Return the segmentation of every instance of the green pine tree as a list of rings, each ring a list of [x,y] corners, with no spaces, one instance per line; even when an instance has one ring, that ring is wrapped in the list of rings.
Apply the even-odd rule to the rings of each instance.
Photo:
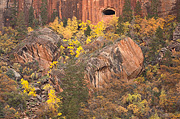
[[[14,2],[11,8],[11,19],[10,17],[11,21],[10,19],[10,25],[14,28],[15,28],[17,20],[18,10],[18,6],[17,8],[18,3],[17,0],[14,0]]]
[[[58,12],[54,9],[52,14],[51,17],[51,22],[53,22],[54,21],[57,16],[58,18]]]
[[[32,6],[32,4],[29,10],[29,26],[32,27],[33,27],[34,15],[34,10]]]
[[[86,37],[89,36],[90,36],[91,30],[90,26],[88,24],[87,28],[88,29],[84,31],[84,33]]]
[[[62,92],[59,94],[63,97],[61,110],[63,115],[68,119],[76,119],[78,118],[78,114],[80,110],[81,104],[86,102],[88,97],[88,89],[86,85],[86,81],[84,79],[84,67],[83,65],[79,65],[75,64],[73,60],[70,62],[65,70],[65,76],[62,80],[62,84],[63,92]]]
[[[135,10],[135,15],[140,15],[141,17],[142,13],[142,10],[140,1],[138,1],[137,0],[135,9],[134,12]]]
[[[123,14],[123,18],[124,22],[128,22],[127,21],[131,22],[132,18],[132,12],[131,5],[131,1],[129,0],[125,0],[125,2],[123,8],[123,12],[122,10]]]
[[[155,61],[158,54],[158,50],[159,50],[166,45],[165,44],[165,43],[163,35],[163,28],[162,30],[159,26],[158,29],[156,31],[155,36],[152,40],[150,44],[150,52],[149,50],[150,61]]]
[[[42,22],[41,20],[42,24],[43,25],[47,24],[48,20],[48,16],[47,5],[47,0],[42,0],[41,6],[40,9],[41,13],[40,11],[41,18]]]
[[[121,35],[124,33],[123,27],[124,27],[122,23],[123,23],[123,17],[121,16],[119,16],[118,20],[118,24],[116,32]]]
[[[63,20],[63,27],[66,27],[67,25],[67,19],[65,17]]]
[[[160,0],[152,0],[151,3],[150,13],[148,13],[148,18],[153,18],[151,17],[158,18],[158,8],[160,4]]]
[[[20,12],[17,18],[16,27],[15,28],[18,32],[16,39],[20,40],[24,39],[27,34],[26,24],[25,21],[25,17],[23,11],[20,11]]]

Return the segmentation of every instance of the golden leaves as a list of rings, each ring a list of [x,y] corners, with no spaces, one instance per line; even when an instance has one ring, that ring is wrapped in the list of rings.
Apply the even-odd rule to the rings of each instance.
[[[36,96],[35,88],[29,85],[29,83],[26,79],[25,81],[23,78],[21,80],[22,88],[24,88],[24,93],[28,93],[29,96]]]

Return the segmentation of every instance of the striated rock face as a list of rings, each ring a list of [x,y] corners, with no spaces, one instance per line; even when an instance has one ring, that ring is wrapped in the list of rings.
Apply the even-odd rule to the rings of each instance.
[[[124,0],[61,0],[59,6],[60,4],[59,10],[60,18],[71,18],[72,16],[76,16],[77,18],[82,20],[82,21],[86,22],[86,20],[88,20],[92,21],[93,24],[97,23],[102,20],[107,21],[108,21],[109,17],[112,17],[112,15],[119,17],[119,15],[122,15],[122,11],[124,3]],[[137,0],[131,0],[132,9],[133,7],[134,9]],[[108,14],[104,13],[103,11],[108,9],[112,11],[112,13]]]
[[[122,13],[123,8],[125,0],[47,0],[47,4],[48,18],[50,22],[53,11],[58,13],[58,16],[62,19],[72,18],[73,16],[77,16],[76,17],[84,22],[88,20],[92,21],[92,24],[95,24],[102,20],[107,21],[112,18],[112,14],[118,17],[123,14]],[[24,11],[26,22],[28,22],[28,14],[30,6],[32,5],[34,9],[34,14],[36,18],[39,18],[42,0],[18,0],[18,7],[20,12],[20,10]],[[160,4],[158,10],[159,16],[165,17],[166,16],[170,13],[173,8],[176,1],[177,0],[160,0]],[[131,0],[131,8],[134,9],[137,1],[140,1],[142,7],[144,17],[149,11],[150,13],[151,0]],[[5,0],[1,0],[0,5],[0,18],[3,18],[3,9],[8,5],[10,8],[10,4],[13,4],[13,1]],[[2,19],[0,22],[0,31],[3,24]]]
[[[95,54],[96,55],[88,60],[88,63],[86,68],[87,74],[86,72],[86,77],[91,83],[94,87],[101,86],[102,82],[103,84],[105,80],[113,80],[113,78],[124,79],[132,79],[137,77],[141,72],[143,68],[143,63],[144,59],[143,54],[141,49],[133,40],[129,38],[124,38],[126,39],[121,40],[114,44],[110,46],[104,48]]]
[[[57,44],[60,40],[59,36],[55,34],[52,30],[48,28],[45,28],[38,31],[31,32],[27,38],[23,41],[17,49],[15,49],[14,55],[16,63],[17,62],[24,63],[33,61],[34,60],[38,61],[39,65],[43,68],[47,69],[47,68],[53,60],[57,60],[57,58],[59,55],[57,48]]]

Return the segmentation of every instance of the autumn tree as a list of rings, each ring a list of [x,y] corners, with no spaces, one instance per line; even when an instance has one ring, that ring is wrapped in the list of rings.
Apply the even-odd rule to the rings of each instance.
[[[12,51],[12,48],[13,50],[16,46],[17,41],[18,42],[16,39],[17,34],[17,30],[15,30],[11,27],[4,27],[3,30],[4,30],[4,34],[1,34],[0,37],[0,56],[2,54],[6,54]]]
[[[129,23],[132,19],[132,15],[131,2],[130,0],[125,0],[125,1],[122,12],[123,12],[123,20],[124,22],[129,21]]]
[[[17,109],[21,109],[18,111],[21,111],[27,108],[25,107],[26,103],[26,96],[23,95],[19,93],[17,89],[17,84],[15,80],[14,82],[14,80],[10,78],[6,75],[2,73],[0,73],[0,80],[1,78],[0,83],[0,104],[2,107],[0,109],[2,108],[2,110],[0,110],[0,118],[15,118],[15,114]]]

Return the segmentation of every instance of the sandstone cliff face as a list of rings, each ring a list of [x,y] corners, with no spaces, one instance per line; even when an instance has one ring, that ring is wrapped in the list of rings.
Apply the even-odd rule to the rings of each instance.
[[[45,28],[38,31],[31,32],[27,38],[20,44],[19,48],[15,49],[14,55],[15,59],[15,63],[16,62],[24,63],[31,62],[34,60],[38,61],[39,65],[40,66],[44,69],[47,69],[50,65],[51,62],[57,58],[59,54],[57,46],[57,42],[58,43],[60,39],[58,35],[57,35],[51,30],[47,28]]]
[[[76,15],[77,19],[79,19],[85,22],[88,20],[92,21],[92,24],[95,24],[102,20],[107,21],[111,18],[112,18],[112,15],[108,15],[103,12],[104,10],[109,9],[113,11],[113,15],[117,16],[118,18],[121,14],[122,16],[122,11],[124,4],[124,0],[47,0],[47,3],[48,17],[50,21],[53,11],[56,11],[61,19],[67,18],[71,18]],[[40,9],[42,1],[43,0],[18,0],[19,4],[18,5],[20,10],[24,11],[26,16],[26,21],[28,21],[28,11],[31,5],[33,6],[34,10],[34,14],[36,18],[39,18],[40,13]],[[160,0],[160,7],[158,8],[159,16],[163,16],[163,17],[167,16],[174,6],[175,1],[177,0]],[[150,8],[151,4],[151,0],[140,0],[141,2],[143,11],[143,15],[147,15],[148,9]],[[3,7],[7,5],[7,3],[13,3],[12,1],[4,0],[2,0],[1,4],[0,5],[0,19],[4,18],[2,16],[3,12],[1,8],[5,8]],[[131,0],[132,9],[134,9],[136,4],[137,0]],[[1,19],[0,23],[0,31],[3,24],[3,23]]]
[[[71,0],[65,1],[67,0],[61,0],[60,3],[60,8],[61,8],[59,12],[61,18],[72,18],[70,17],[75,16],[79,19],[80,19],[85,22],[88,20],[92,21],[93,24],[98,23],[99,21],[108,19],[109,15],[105,15],[103,12],[103,10],[108,8],[114,11],[115,13],[113,14],[117,16],[122,15],[122,9],[124,4],[124,0]],[[137,0],[131,0],[132,8],[134,8]],[[112,17],[111,15],[110,17]]]
[[[95,54],[95,57],[90,58],[87,62],[88,62],[86,69],[87,73],[86,72],[86,77],[91,83],[94,87],[101,86],[105,81],[106,80],[113,80],[114,78],[123,79],[132,79],[137,77],[141,72],[143,68],[143,63],[144,59],[143,54],[141,49],[133,40],[129,38],[124,38],[126,39],[121,40],[114,44],[110,46],[104,48]]]

